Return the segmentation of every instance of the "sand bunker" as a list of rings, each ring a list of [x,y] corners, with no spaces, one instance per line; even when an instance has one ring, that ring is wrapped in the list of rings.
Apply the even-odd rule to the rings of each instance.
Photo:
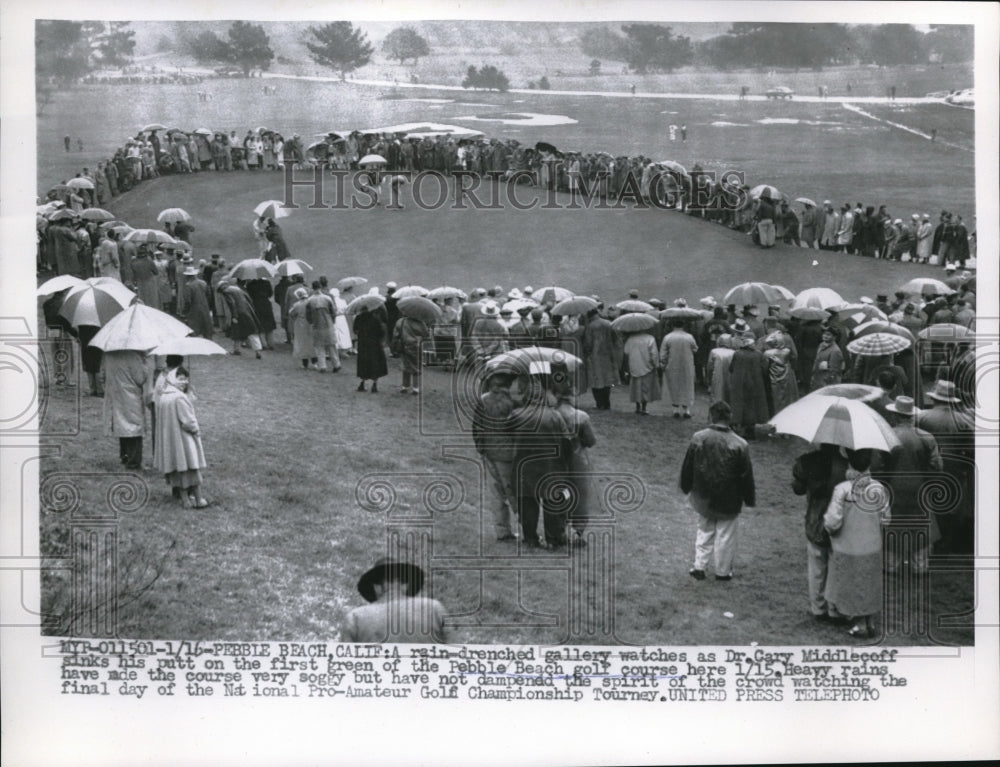
[[[549,126],[575,124],[579,121],[564,115],[558,115],[534,113],[502,113],[494,115],[479,115],[456,117],[452,119],[472,121],[496,122],[508,125],[529,126]]]

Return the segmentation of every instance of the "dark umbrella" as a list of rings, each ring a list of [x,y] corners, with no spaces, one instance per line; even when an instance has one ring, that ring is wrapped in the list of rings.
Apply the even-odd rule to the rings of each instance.
[[[536,151],[550,153],[561,157],[562,153],[553,145],[549,143],[545,142],[537,142],[535,146]]]

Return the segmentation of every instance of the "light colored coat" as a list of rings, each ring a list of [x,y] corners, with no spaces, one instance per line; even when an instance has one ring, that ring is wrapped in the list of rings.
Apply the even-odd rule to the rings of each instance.
[[[401,596],[355,608],[348,614],[341,635],[342,642],[370,643],[447,643],[447,637],[444,626],[445,610],[442,604],[436,600],[420,596],[410,597]]]
[[[153,464],[155,469],[164,474],[202,469],[207,466],[193,404],[189,396],[171,383],[167,383],[156,403],[156,428],[155,451]]]
[[[694,338],[684,330],[676,329],[665,336],[660,347],[661,364],[664,366],[671,404],[689,407],[693,404],[695,375],[694,355],[698,348]]]
[[[146,394],[150,387],[149,375],[143,353],[136,351],[113,351],[104,353],[102,358],[105,377],[105,394],[103,402],[103,418],[107,434],[120,438],[141,437],[145,430],[145,404]]]

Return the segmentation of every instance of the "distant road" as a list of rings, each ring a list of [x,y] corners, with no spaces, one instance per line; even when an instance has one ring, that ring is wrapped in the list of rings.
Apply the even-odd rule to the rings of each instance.
[[[634,95],[629,91],[543,90],[533,89],[511,89],[506,92],[521,95],[546,96],[554,95],[567,96],[594,96],[608,98],[646,98],[670,100],[685,99],[701,99],[725,101],[740,101],[739,92],[719,93],[670,93],[637,91]],[[885,97],[857,97],[846,95],[831,95],[825,98],[795,94],[792,102],[811,103],[911,104],[944,103],[942,99],[926,97],[899,97],[892,99]],[[386,80],[367,80],[353,79],[342,82],[350,84],[402,89],[460,92],[473,94],[481,91],[451,85],[397,82]],[[264,72],[262,77],[273,79],[289,79],[320,82],[341,82],[340,77],[292,75]],[[742,99],[748,101],[767,101],[767,96],[750,94]]]

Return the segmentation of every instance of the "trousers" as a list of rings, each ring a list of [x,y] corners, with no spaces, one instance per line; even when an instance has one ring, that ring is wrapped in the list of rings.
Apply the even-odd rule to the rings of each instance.
[[[739,517],[728,520],[711,519],[698,514],[698,530],[696,536],[694,569],[705,570],[711,557],[715,576],[731,576],[738,535]]]

